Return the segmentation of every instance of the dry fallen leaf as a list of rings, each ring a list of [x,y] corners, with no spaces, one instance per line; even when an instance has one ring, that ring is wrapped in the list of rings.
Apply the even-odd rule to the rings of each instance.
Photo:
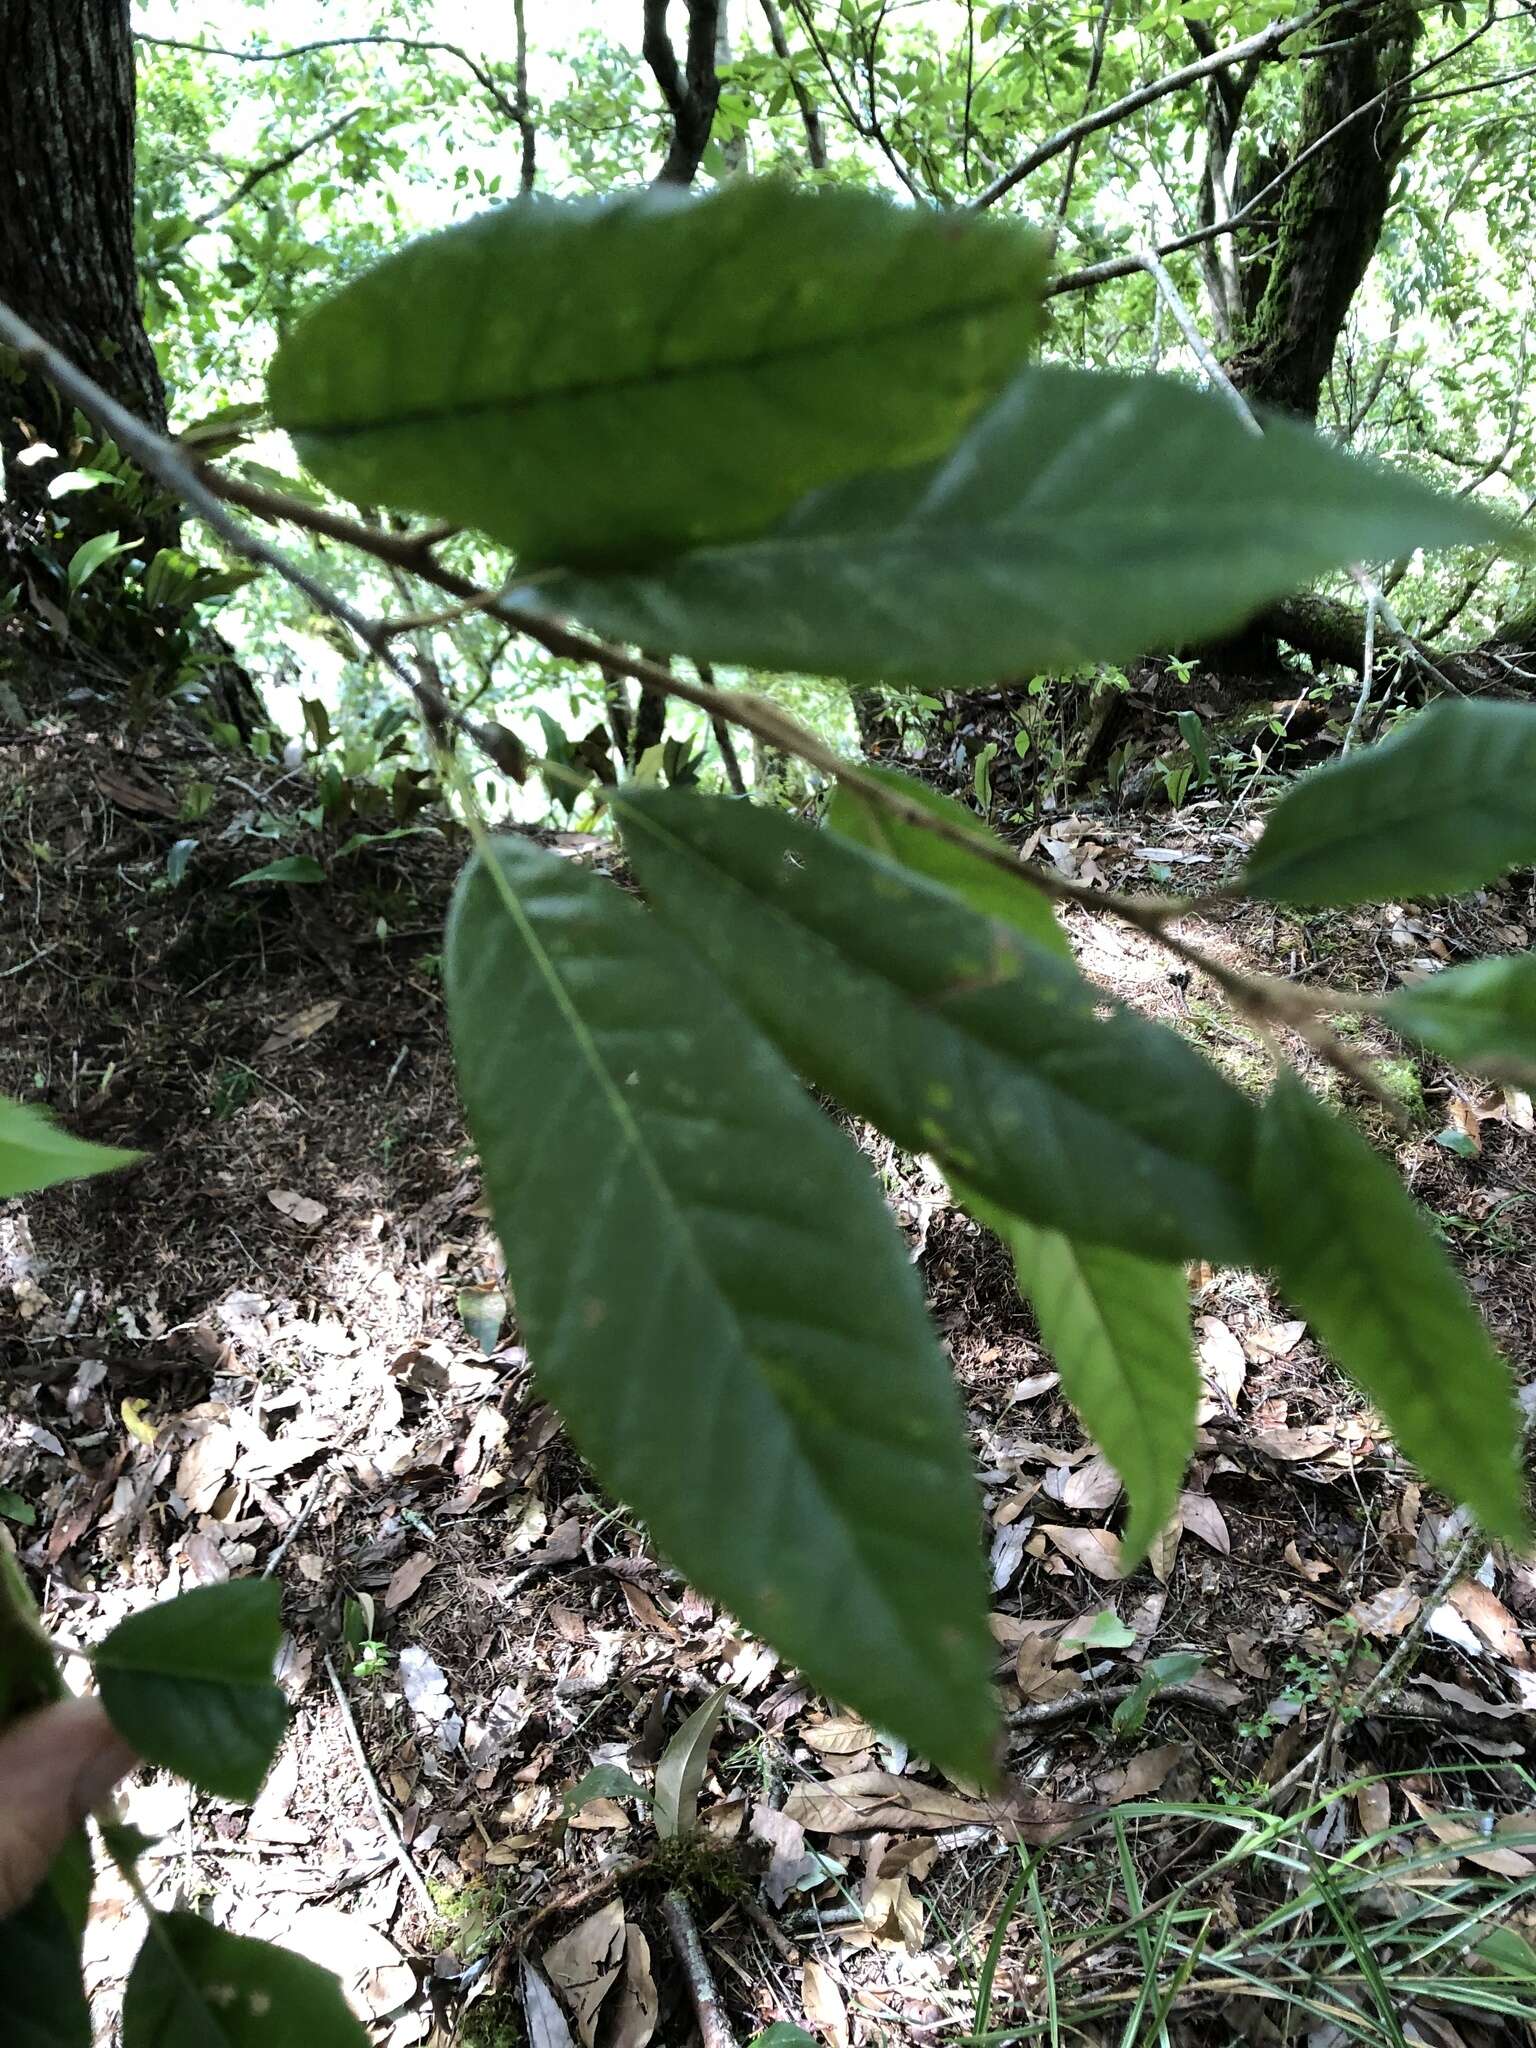
[[[1186,1491],[1180,1495],[1180,1513],[1184,1528],[1193,1536],[1221,1555],[1230,1555],[1231,1539],[1226,1521],[1218,1505],[1207,1495]]]
[[[646,2048],[654,2035],[659,2009],[658,1995],[652,1972],[650,1946],[641,1928],[631,1924],[625,1928],[624,1971],[614,1997],[605,2048]]]
[[[1379,1637],[1399,1637],[1416,1619],[1422,1607],[1421,1598],[1407,1583],[1385,1589],[1367,1599],[1357,1600],[1349,1610],[1348,1617],[1364,1634]]]
[[[270,1189],[267,1194],[268,1202],[288,1219],[303,1228],[313,1228],[325,1220],[329,1212],[324,1205],[293,1190],[287,1189]]]
[[[1196,1319],[1197,1352],[1205,1392],[1197,1412],[1197,1420],[1204,1423],[1216,1415],[1233,1412],[1245,1386],[1247,1367],[1243,1348],[1226,1324],[1216,1317],[1208,1315]]]
[[[239,1448],[239,1439],[229,1423],[215,1421],[194,1439],[179,1461],[174,1487],[188,1509],[195,1514],[207,1513],[226,1484]]]
[[[406,1604],[418,1591],[426,1576],[435,1568],[437,1561],[430,1552],[423,1551],[404,1561],[393,1574],[385,1591],[383,1603],[385,1611],[392,1612]]]
[[[1504,1703],[1485,1700],[1459,1684],[1419,1675],[1413,1682],[1414,1689],[1422,1689],[1468,1713],[1497,1720],[1521,1717],[1530,1710],[1524,1703]]]
[[[872,1748],[877,1740],[874,1729],[857,1717],[842,1715],[816,1718],[802,1722],[799,1732],[805,1743],[820,1755],[833,1756],[853,1755]]]
[[[1527,1856],[1495,1846],[1491,1815],[1487,1827],[1442,1814],[1405,1786],[1405,1796],[1414,1810],[1425,1822],[1436,1839],[1445,1845],[1459,1850],[1464,1860],[1506,1877],[1519,1879],[1536,1873],[1536,1867]],[[1527,1819],[1521,1832],[1530,1827]]]
[[[1257,1360],[1280,1360],[1288,1357],[1305,1333],[1307,1326],[1304,1321],[1293,1319],[1250,1332],[1244,1339],[1244,1347],[1248,1357]]]
[[[1176,1508],[1174,1514],[1149,1548],[1148,1563],[1159,1583],[1166,1586],[1170,1580],[1183,1532],[1183,1521],[1180,1511]]]
[[[342,1007],[340,998],[313,1003],[294,1011],[277,1021],[268,1037],[257,1050],[257,1058],[284,1052],[312,1038],[336,1018]]]
[[[1095,1455],[1076,1469],[1054,1468],[1047,1474],[1043,1489],[1046,1495],[1073,1511],[1091,1513],[1103,1512],[1113,1506],[1123,1490],[1121,1479],[1111,1464],[1101,1455]]]
[[[877,1873],[865,1886],[863,1897],[863,1930],[877,1946],[900,1947],[913,1954],[919,1953],[923,1945],[925,1926],[923,1907],[913,1891],[911,1872],[904,1870],[886,1870],[882,1861],[877,1867]]]
[[[1160,1789],[1173,1769],[1187,1753],[1187,1744],[1171,1743],[1138,1754],[1125,1765],[1100,1774],[1093,1779],[1093,1788],[1099,1799],[1107,1805],[1149,1797]]]
[[[563,1997],[574,2018],[584,2048],[594,2048],[597,2021],[604,2002],[624,1967],[626,1943],[624,1915],[622,1903],[614,1898],[545,1950],[541,1961],[550,1980]]]
[[[1272,1458],[1286,1463],[1296,1463],[1331,1455],[1339,1449],[1338,1439],[1324,1431],[1275,1426],[1254,1428],[1250,1439],[1255,1449]]]
[[[1082,1681],[1077,1674],[1062,1668],[1055,1662],[1064,1647],[1053,1632],[1027,1638],[1019,1644],[1015,1662],[1015,1678],[1024,1703],[1035,1703],[1060,1698],[1081,1689]]]
[[[1117,1580],[1120,1576],[1120,1545],[1118,1537],[1106,1529],[1078,1529],[1043,1525],[1041,1532],[1055,1549],[1093,1576],[1102,1580]]]
[[[804,1825],[783,1812],[763,1804],[753,1807],[750,1822],[750,1834],[769,1847],[770,1860],[762,1881],[765,1895],[772,1906],[781,1908],[792,1889],[796,1889],[808,1868]]]
[[[813,1834],[859,1834],[883,1829],[893,1832],[936,1832],[951,1827],[985,1822],[991,1810],[986,1803],[885,1772],[873,1771],[838,1776],[823,1783],[795,1785],[785,1800],[783,1812]]]
[[[849,2029],[846,2005],[839,1987],[826,1966],[815,1958],[808,1958],[804,1963],[802,1975],[802,1999],[809,2027],[822,2035],[833,2048],[849,2048]]]
[[[1257,1679],[1268,1677],[1268,1666],[1260,1648],[1257,1637],[1248,1632],[1232,1632],[1227,1635],[1227,1645],[1235,1667],[1247,1676]]]
[[[1513,1617],[1497,1596],[1475,1579],[1461,1580],[1450,1592],[1449,1603],[1488,1650],[1520,1669],[1531,1669],[1531,1658]]]
[[[993,1591],[999,1592],[1006,1588],[1018,1571],[1024,1558],[1026,1543],[1033,1526],[1033,1518],[1025,1517],[997,1529],[990,1548],[989,1566]]]
[[[1333,1573],[1334,1566],[1321,1560],[1303,1559],[1293,1538],[1285,1547],[1284,1556],[1286,1563],[1301,1577],[1313,1584]]]
[[[1391,1793],[1389,1783],[1379,1779],[1370,1781],[1357,1789],[1355,1796],[1356,1809],[1362,1835],[1369,1836],[1380,1833],[1391,1824]]]
[[[534,1966],[524,1959],[522,1984],[524,2009],[529,2048],[575,2048],[574,2040],[551,1990]]]

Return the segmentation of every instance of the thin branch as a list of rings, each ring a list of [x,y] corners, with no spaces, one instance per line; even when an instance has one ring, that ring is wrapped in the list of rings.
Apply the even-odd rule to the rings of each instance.
[[[807,160],[812,170],[825,170],[828,162],[826,143],[819,112],[813,98],[793,67],[793,57],[776,0],[759,0],[772,48],[781,61],[790,67],[789,76],[790,88],[799,109],[806,140]]]
[[[1149,104],[1228,67],[1273,54],[1288,39],[1315,23],[1328,9],[1320,5],[1200,59],[1135,90],[1096,112],[1086,114],[1036,147],[993,182],[971,203],[977,211],[990,207],[1034,171],[1099,130],[1114,125]]]
[[[520,194],[525,197],[534,190],[537,172],[537,127],[532,117],[528,83],[528,41],[525,14],[525,0],[514,0],[515,48],[514,91],[515,121],[521,136],[521,152],[519,186]]]
[[[1313,157],[1333,142],[1344,130],[1404,90],[1405,86],[1450,62],[1486,34],[1492,22],[1486,20],[1454,46],[1422,64],[1405,79],[1391,85],[1354,108],[1295,157],[1269,183],[1251,196],[1238,211],[1221,220],[1177,237],[1158,246],[1155,253],[1161,259],[1238,231]],[[1147,267],[1140,256],[1114,259],[1057,277],[1047,288],[1047,297],[1090,288],[1112,279],[1133,275]],[[1486,89],[1491,80],[1464,89],[1469,91]],[[1416,96],[1409,104],[1421,104]]]
[[[1091,60],[1082,103],[1082,113],[1086,116],[1091,108],[1101,72],[1108,28],[1116,0],[1102,0],[1093,36]],[[1070,144],[1066,171],[1056,211],[1058,222],[1064,222],[1068,211],[1080,155],[1082,137],[1078,137]],[[970,102],[969,52],[968,48],[967,110]],[[967,132],[970,118],[967,111]]]
[[[1356,739],[1373,692],[1375,657],[1375,626],[1378,604],[1373,596],[1369,596],[1366,605],[1362,680],[1353,713],[1341,747],[1341,755],[1347,755]]]
[[[728,722],[723,717],[715,716],[711,718],[711,728],[731,792],[738,797],[745,797],[748,792],[740,762]],[[700,660],[696,665],[701,678],[707,685],[714,686],[716,679],[711,665]]]
[[[182,240],[189,240],[192,234],[205,228],[234,208],[267,178],[287,168],[301,156],[322,145],[363,115],[375,111],[365,104],[350,109],[315,132],[274,157],[249,169],[225,197],[191,220]]]
[[[500,112],[515,124],[519,122],[518,109],[499,88],[492,74],[460,45],[435,39],[420,39],[382,32],[326,38],[274,50],[242,50],[208,43],[152,34],[135,29],[135,39],[141,43],[244,63],[282,62],[329,49],[370,46],[391,46],[419,53],[447,54],[462,63],[472,74]]]
[[[878,147],[911,197],[920,204],[925,203],[924,196],[878,121],[872,125],[861,113],[837,71],[831,53],[823,41],[806,0],[790,0],[795,13],[822,66],[823,71],[848,122],[857,135]]]
[[[340,1712],[350,1747],[376,1820],[395,1860],[423,1911],[430,1917],[436,1915],[436,1908],[425,1882],[415,1864],[390,1813],[363,1746],[356,1722],[331,1656],[328,1651],[324,1657],[324,1664],[333,1694]]]
[[[669,1889],[662,1897],[661,1910],[693,2004],[703,2048],[738,2048],[718,1992],[691,1907],[681,1892]]]

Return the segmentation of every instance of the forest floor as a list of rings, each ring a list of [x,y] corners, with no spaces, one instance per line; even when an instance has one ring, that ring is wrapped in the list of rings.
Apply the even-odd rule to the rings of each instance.
[[[980,2024],[1070,2039],[1160,2039],[1160,2013],[1135,2005],[1149,1967],[1188,1962],[1171,2040],[1419,2040],[1443,2048],[1528,2038],[1494,1993],[1536,1934],[1536,1787],[1523,1760],[1536,1722],[1536,1568],[1469,1539],[1463,1519],[1419,1487],[1362,1403],[1259,1276],[1201,1268],[1192,1277],[1207,1401],[1179,1517],[1146,1567],[1116,1576],[1117,1482],[1076,1427],[997,1246],[956,1211],[932,1170],[871,1140],[872,1159],[921,1268],[966,1401],[984,1498],[1012,1800],[953,1783],[804,1684],[652,1555],[643,1532],[595,1486],[540,1399],[501,1303],[499,1259],[457,1109],[438,970],[442,913],[462,849],[439,827],[328,856],[342,887],[234,885],[277,852],[266,821],[297,801],[292,779],[168,728],[127,746],[64,721],[0,743],[0,1091],[46,1100],[74,1131],[146,1153],[128,1173],[0,1205],[0,1503],[61,1640],[84,1647],[146,1602],[245,1572],[281,1576],[293,1730],[253,1811],[197,1799],[152,1773],[127,1791],[153,1892],[297,1946],[340,1971],[380,2043],[520,2040],[523,1955],[556,1987],[531,2033],[553,2048],[567,2020],[588,2048],[686,2041],[693,2013],[658,1905],[666,1883],[685,1885],[737,2037],[790,2020],[830,2043],[961,2042]],[[1348,1102],[1435,1219],[1523,1382],[1536,1378],[1536,1119],[1519,1091],[1486,1091],[1370,1029],[1358,1049],[1384,1056],[1403,1128],[1363,1097]],[[1376,990],[1448,960],[1536,945],[1536,888],[1523,876],[1468,900],[1303,918],[1249,905],[1190,918],[1186,935],[1242,967]],[[1211,885],[1240,857],[1256,819],[1221,796],[1149,814],[1087,806],[1053,817],[1034,849],[1092,883]],[[1216,992],[1107,919],[1069,918],[1083,967],[1113,993],[1191,1034],[1236,1080],[1258,1085],[1265,1051]],[[564,1795],[601,1765],[647,1785],[667,1737],[719,1685],[729,1690],[694,1844],[665,1849],[617,1777],[572,1811]],[[136,1938],[130,1900],[106,1887],[89,1933],[92,1992],[113,2009]],[[1160,1656],[1186,1659],[1140,1714],[1111,1713]]]

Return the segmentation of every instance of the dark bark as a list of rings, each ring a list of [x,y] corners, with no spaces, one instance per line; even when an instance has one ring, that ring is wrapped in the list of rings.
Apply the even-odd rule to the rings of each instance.
[[[1369,0],[1332,12],[1317,32],[1325,51],[1307,63],[1299,125],[1290,153],[1293,160],[1384,92],[1381,106],[1349,124],[1296,170],[1281,191],[1271,235],[1241,237],[1238,252],[1264,265],[1263,289],[1243,327],[1229,371],[1247,398],[1314,419],[1340,331],[1377,245],[1405,141],[1409,96],[1399,88],[1410,69],[1419,16],[1407,0]],[[1244,181],[1250,191],[1264,179],[1256,151]]]
[[[135,92],[128,0],[0,0],[0,296],[127,407],[158,426],[165,426],[165,393],[141,316],[133,244]],[[10,466],[26,439],[19,420],[47,440],[69,433],[54,392],[34,377],[12,378],[0,429],[13,501],[38,491],[38,472]]]
[[[643,51],[672,117],[673,131],[666,159],[656,179],[660,183],[692,184],[709,141],[720,92],[717,58],[721,11],[720,0],[686,0],[688,25],[685,59],[680,67],[667,25],[669,0],[645,0]]]
[[[825,139],[819,111],[814,100],[797,75],[791,75],[791,89],[799,109],[806,141],[808,163],[813,170],[825,169],[828,161]],[[789,62],[791,52],[777,0],[760,0],[772,47],[781,61]]]
[[[164,387],[142,317],[134,250],[135,80],[128,0],[0,0],[0,297],[128,409],[161,430],[167,425]],[[0,449],[6,473],[6,508],[0,527],[0,571],[29,587],[54,647],[63,640],[55,605],[63,561],[89,533],[114,525],[136,539],[141,562],[180,540],[179,512],[174,503],[148,485],[132,503],[104,492],[49,502],[45,485],[61,469],[74,466],[72,413],[48,382],[13,361],[0,365]],[[152,613],[140,603],[102,606],[95,600],[113,588],[109,569],[93,584],[94,654],[140,699],[171,683],[189,648],[182,615]],[[193,627],[194,651],[202,657],[214,714],[248,734],[264,718],[255,691],[215,633]],[[57,448],[57,459],[19,465],[15,458],[37,440]]]

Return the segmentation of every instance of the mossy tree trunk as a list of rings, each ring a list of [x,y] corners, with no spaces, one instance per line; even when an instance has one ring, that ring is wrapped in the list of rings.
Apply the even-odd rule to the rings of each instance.
[[[1418,30],[1418,13],[1406,0],[1369,0],[1331,12],[1317,30],[1318,54],[1307,61],[1298,130],[1288,154],[1295,167],[1277,196],[1276,216],[1260,225],[1272,249],[1262,271],[1263,289],[1247,314],[1229,368],[1248,398],[1315,419],[1340,332],[1378,244],[1397,169],[1405,150],[1409,103],[1405,83]],[[1251,190],[1256,181],[1250,173],[1243,181]]]

